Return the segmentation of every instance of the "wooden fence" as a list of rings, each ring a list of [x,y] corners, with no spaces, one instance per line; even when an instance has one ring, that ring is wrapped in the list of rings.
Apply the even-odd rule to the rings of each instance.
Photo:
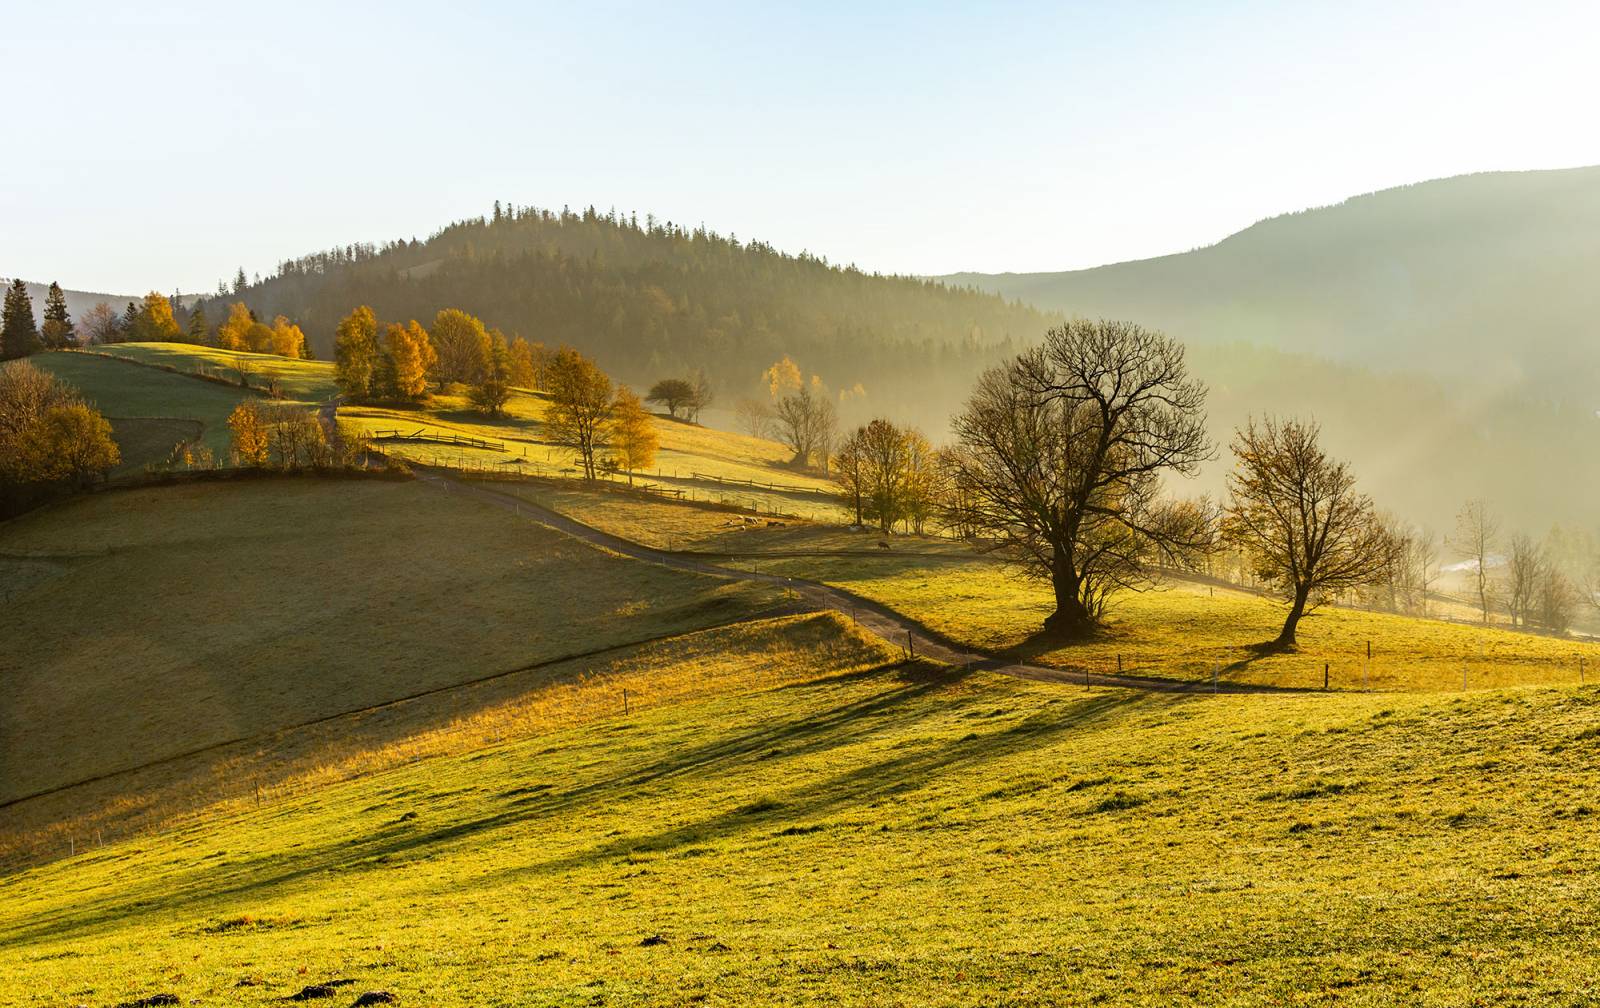
[[[373,440],[384,440],[438,443],[504,453],[508,450],[503,442],[494,441],[447,433],[432,433],[422,428],[408,435],[396,429],[387,431],[381,430],[375,431],[369,436]]]

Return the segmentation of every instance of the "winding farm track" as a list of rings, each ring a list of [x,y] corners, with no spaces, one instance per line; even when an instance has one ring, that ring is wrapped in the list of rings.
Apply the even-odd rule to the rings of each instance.
[[[799,611],[831,610],[851,616],[857,624],[897,647],[913,646],[916,655],[951,665],[969,667],[1037,681],[1083,686],[1119,687],[1149,692],[1249,694],[1307,692],[1297,689],[1240,683],[1172,680],[1152,677],[1061,669],[1020,662],[978,651],[941,636],[902,613],[838,587],[802,579],[737,569],[716,564],[697,554],[655,549],[601,530],[543,506],[481,484],[462,480],[438,468],[413,466],[422,481],[445,491],[469,495],[598,547],[645,562],[694,573],[781,586],[799,596]]]

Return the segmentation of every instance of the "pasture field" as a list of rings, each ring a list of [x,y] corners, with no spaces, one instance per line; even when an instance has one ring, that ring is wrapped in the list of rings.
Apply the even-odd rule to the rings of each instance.
[[[346,479],[278,478],[175,485],[82,497],[0,525],[0,572],[20,585],[0,611],[0,673],[9,701],[0,707],[0,801],[473,679],[770,613],[786,601],[779,589],[671,570],[609,554],[475,500],[420,483]]]
[[[687,700],[861,671],[898,661],[900,652],[863,633],[832,612],[743,621],[623,646],[578,658],[538,664],[298,726],[219,745],[95,780],[0,810],[0,868],[53,859],[76,843],[131,837],[230,812],[238,812],[338,782],[429,757],[469,752],[513,738],[523,738]]]
[[[1574,686],[1600,677],[1600,646],[1588,642],[1350,608],[1324,607],[1301,621],[1297,653],[1262,653],[1254,647],[1277,636],[1286,607],[1254,593],[1175,579],[1155,590],[1114,597],[1104,629],[1092,640],[1072,644],[1035,636],[1054,603],[1047,585],[1019,578],[1004,565],[987,559],[956,563],[890,555],[882,557],[815,557],[760,560],[760,570],[825,581],[902,611],[933,631],[956,640],[1042,664],[1098,672],[1116,671],[1119,657],[1126,672],[1184,680],[1220,680],[1320,690],[1326,664],[1329,687],[1336,690],[1441,691],[1541,684]],[[1365,660],[1369,641],[1373,659]]]
[[[30,356],[29,362],[76,388],[84,398],[110,420],[123,460],[112,476],[139,473],[147,464],[165,461],[177,444],[196,438],[223,464],[231,453],[231,435],[225,420],[247,392],[218,384],[149,368],[132,366],[88,353],[50,352]]]
[[[406,766],[129,842],[112,843],[0,879],[0,1001],[10,1005],[109,1004],[162,993],[212,1005],[264,1006],[331,979],[341,1007],[365,990],[391,990],[401,1005],[1062,1005],[1066,1004],[1585,1005],[1599,996],[1600,814],[1600,689],[1521,689],[1446,695],[1165,695],[1067,688],[916,665],[827,677],[685,702]]]
[[[120,343],[95,346],[94,352],[122,358],[144,364],[170,368],[187,375],[202,373],[237,381],[241,376],[241,367],[252,388],[265,388],[269,381],[277,380],[285,399],[309,403],[324,402],[337,394],[333,365],[327,362],[292,359],[270,354],[227,350],[184,343]]]
[[[569,478],[576,474],[571,453],[548,443],[543,434],[544,396],[530,390],[514,390],[503,417],[489,418],[475,411],[464,394],[441,394],[414,408],[349,404],[337,411],[342,429],[367,437],[384,430],[444,439],[461,437],[501,443],[504,452],[435,441],[383,441],[378,445],[388,454],[413,462],[482,471]],[[654,468],[634,475],[637,481],[679,491],[690,498],[828,520],[844,517],[831,498],[832,483],[814,475],[793,472],[784,466],[789,453],[775,442],[655,416],[660,448]],[[194,385],[227,395],[229,389],[191,377],[198,372],[237,380],[242,363],[252,387],[261,388],[275,378],[287,399],[316,405],[337,396],[332,364],[175,343],[124,343],[96,347],[96,352],[177,371]],[[227,430],[210,415],[198,416],[188,404],[193,393],[163,385],[167,414],[130,414],[192,416],[207,421],[207,431],[219,431],[217,445],[208,440],[219,461],[228,458]],[[90,398],[112,393],[134,378],[115,368],[83,372],[80,386]],[[50,359],[91,360],[91,354],[49,354]],[[609,478],[625,483],[624,475]]]
[[[505,486],[506,490],[621,536],[659,547],[734,554],[723,565],[826,582],[888,606],[951,640],[1041,664],[1102,673],[1122,670],[1130,673],[1189,681],[1211,679],[1320,690],[1326,665],[1330,690],[1440,691],[1540,684],[1569,685],[1600,681],[1600,647],[1588,640],[1555,638],[1489,627],[1337,607],[1319,609],[1301,623],[1296,654],[1261,654],[1254,646],[1277,635],[1285,607],[1256,593],[1174,578],[1156,590],[1115,597],[1104,629],[1094,640],[1068,644],[1035,635],[1054,604],[1046,584],[1017,577],[1013,569],[962,544],[931,537],[895,536],[799,522],[781,528],[747,527],[720,513],[578,489]]]
[[[565,486],[530,483],[495,483],[494,489],[550,508],[614,535],[660,549],[713,553],[754,553],[776,555],[797,553],[842,552],[879,554],[879,542],[888,541],[894,556],[946,557],[962,560],[973,559],[972,550],[964,544],[934,537],[884,536],[872,529],[854,530],[837,522],[777,519],[777,526],[766,525],[771,519],[752,515],[750,519],[725,511],[570,484]]]

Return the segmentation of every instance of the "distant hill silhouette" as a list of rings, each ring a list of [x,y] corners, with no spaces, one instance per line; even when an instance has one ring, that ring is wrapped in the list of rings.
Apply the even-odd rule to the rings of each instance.
[[[939,281],[873,275],[706,232],[608,214],[517,210],[451,224],[427,240],[352,246],[285,262],[266,281],[204,303],[213,322],[225,315],[225,302],[242,299],[263,318],[282,312],[303,325],[319,356],[330,356],[334,325],[356,304],[369,303],[384,320],[429,319],[443,306],[463,307],[510,334],[582,348],[620,379],[641,386],[665,375],[706,367],[726,406],[757,389],[759,371],[785,353],[841,391],[864,388],[839,403],[846,424],[883,414],[920,425],[941,442],[979,370],[1032,343],[1062,314],[1129,318],[1187,341],[1197,373],[1211,385],[1212,432],[1220,444],[1249,413],[1297,414],[1321,420],[1329,448],[1354,462],[1366,488],[1401,515],[1444,530],[1466,496],[1486,496],[1516,525],[1538,534],[1554,521],[1591,523],[1600,470],[1590,463],[1600,442],[1600,392],[1591,388],[1600,357],[1600,173],[1598,169],[1465,176],[1409,186],[1261,222],[1209,248],[1157,259],[1056,274],[955,275]],[[1220,493],[1226,457],[1207,468],[1195,489]]]
[[[120,314],[128,302],[142,299],[144,295],[111,294],[81,291],[63,287],[69,313],[74,319],[78,319],[100,302],[105,302]],[[24,279],[25,284],[32,300],[35,315],[42,325],[44,302],[49,285],[49,280],[42,283]],[[199,298],[195,295],[180,295],[183,305],[191,305]],[[9,285],[13,278],[0,278],[0,285]]]
[[[1600,408],[1593,380],[1600,357],[1600,166],[1565,170],[1474,174],[1415,184],[1356,197],[1339,204],[1266,219],[1212,246],[1176,255],[1061,273],[994,274],[964,273],[938,278],[953,284],[974,286],[1067,314],[1132,318],[1165,330],[1190,343],[1246,342],[1384,368],[1400,367],[1502,388],[1511,381],[1544,397],[1577,398]]]

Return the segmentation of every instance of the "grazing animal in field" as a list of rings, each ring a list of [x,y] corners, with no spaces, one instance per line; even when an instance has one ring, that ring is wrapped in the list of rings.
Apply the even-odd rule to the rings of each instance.
[[[889,544],[886,540],[879,540],[877,544],[880,549],[887,550],[891,548]]]

